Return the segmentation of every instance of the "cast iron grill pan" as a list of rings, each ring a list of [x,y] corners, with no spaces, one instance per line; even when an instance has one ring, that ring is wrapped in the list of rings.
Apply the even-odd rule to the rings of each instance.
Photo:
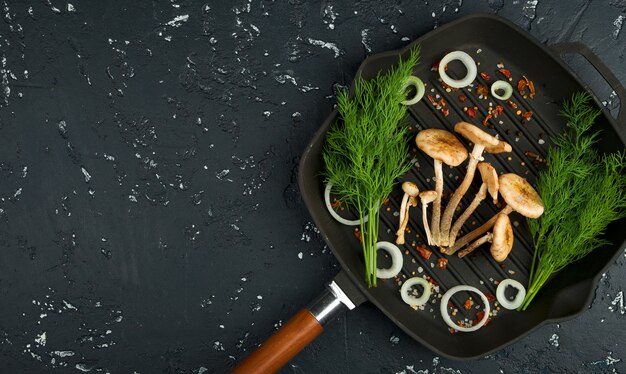
[[[489,122],[491,128],[485,129],[513,145],[513,153],[483,156],[501,173],[511,172],[521,175],[533,183],[542,165],[536,165],[523,152],[530,151],[545,159],[550,137],[563,132],[566,127],[563,118],[558,115],[562,102],[575,92],[587,89],[552,52],[532,39],[523,31],[501,18],[488,15],[475,15],[446,25],[416,40],[402,50],[372,56],[365,60],[357,73],[366,79],[385,71],[417,44],[421,45],[421,62],[413,72],[427,83],[426,94],[445,98],[450,114],[446,117],[425,98],[410,108],[407,120],[412,128],[412,139],[421,128],[440,128],[452,131],[455,123],[463,119],[484,129],[481,123],[488,111],[489,103],[504,106],[504,114]],[[353,229],[335,222],[326,210],[323,201],[323,163],[321,155],[325,132],[337,116],[333,111],[310,143],[301,161],[300,184],[303,197],[317,226],[345,270],[363,293],[409,335],[440,354],[453,358],[471,358],[487,354],[519,338],[545,322],[567,319],[576,316],[588,306],[598,276],[624,245],[625,234],[617,228],[625,221],[613,222],[605,236],[614,244],[596,251],[590,256],[560,272],[535,299],[530,308],[522,313],[500,310],[487,326],[473,333],[451,333],[439,315],[439,302],[432,296],[424,311],[410,309],[399,297],[399,284],[394,280],[380,280],[377,288],[368,289],[363,280],[364,269],[360,244],[354,236]],[[490,258],[487,244],[461,260],[456,255],[447,257],[449,262],[446,270],[430,266],[442,255],[435,247],[429,261],[424,261],[411,246],[414,240],[418,246],[423,242],[424,235],[421,220],[421,207],[411,209],[406,245],[401,248],[405,254],[402,278],[427,274],[440,285],[440,293],[455,285],[468,284],[495,295],[496,282],[509,277],[527,284],[532,255],[532,240],[523,217],[516,213],[509,215],[514,226],[515,242],[511,255],[501,266]],[[474,91],[461,90],[468,98],[464,104],[457,99],[459,92],[446,92],[441,85],[436,71],[431,71],[431,66],[452,50],[464,50],[480,63],[477,71],[489,73],[492,81],[505,78],[497,71],[499,62],[512,73],[514,94],[511,100],[518,104],[518,110],[534,112],[529,123],[522,124],[516,110],[490,96],[487,100],[480,100]],[[381,211],[379,239],[394,242],[398,223],[397,213],[403,193],[398,185]],[[615,121],[607,111],[596,122],[596,129],[602,130],[601,150],[611,151],[623,149],[626,142]],[[417,149],[413,154],[417,163],[403,179],[415,182],[421,190],[434,189],[432,160]],[[466,224],[459,237],[490,218],[498,209],[487,198]],[[456,168],[444,167],[444,193],[454,192],[464,175],[466,163]],[[535,83],[537,93],[534,99],[523,99],[516,90],[517,81],[524,74]],[[470,319],[475,319],[476,310],[465,311],[462,306],[467,294],[459,293],[452,300],[461,314]],[[480,184],[476,179],[461,203],[462,209],[468,205]],[[478,106],[479,112],[474,120],[463,111],[463,106]],[[463,67],[450,63],[449,74],[464,75]],[[477,81],[484,83],[479,74]],[[416,148],[411,139],[411,149]]]
[[[529,151],[545,159],[551,136],[564,132],[566,125],[559,113],[563,101],[577,91],[589,91],[559,57],[564,53],[581,54],[610,85],[622,102],[626,99],[626,91],[615,77],[590,50],[576,42],[545,47],[515,25],[497,16],[479,14],[466,17],[438,28],[414,41],[401,50],[370,56],[360,66],[356,75],[368,79],[386,71],[418,43],[421,47],[421,63],[413,70],[426,84],[426,94],[438,99],[444,97],[450,115],[445,116],[425,98],[410,108],[406,120],[411,132],[410,148],[415,166],[402,178],[381,210],[379,240],[394,242],[398,223],[397,215],[402,197],[401,181],[414,181],[422,191],[434,189],[433,160],[417,149],[413,140],[418,131],[425,128],[440,128],[453,132],[453,125],[462,120],[475,124],[511,144],[514,152],[497,155],[484,154],[485,161],[490,162],[499,173],[514,172],[533,183],[542,167],[524,153]],[[626,223],[625,218],[608,226],[605,236],[612,244],[596,250],[589,256],[569,266],[551,278],[525,312],[499,310],[488,325],[472,333],[452,333],[439,314],[439,297],[449,288],[462,284],[475,286],[483,292],[495,295],[498,281],[511,278],[527,284],[533,251],[532,240],[524,217],[516,213],[509,215],[514,226],[515,242],[511,255],[500,265],[492,259],[486,244],[463,259],[443,255],[434,247],[428,247],[433,253],[427,262],[413,248],[425,242],[421,218],[421,204],[411,209],[406,244],[402,248],[405,263],[398,279],[378,280],[378,287],[368,289],[364,281],[364,266],[361,246],[354,234],[354,227],[343,226],[332,218],[325,208],[322,151],[326,132],[338,115],[334,110],[315,134],[301,158],[299,170],[299,185],[302,196],[316,225],[343,268],[335,280],[355,305],[368,299],[409,335],[438,354],[454,359],[469,359],[484,356],[513,342],[543,324],[574,318],[589,306],[599,276],[625,245],[626,233],[621,229]],[[486,83],[479,75],[472,88],[448,92],[442,88],[437,72],[430,70],[447,52],[463,49],[479,63],[478,71],[488,73],[492,78]],[[602,108],[603,115],[598,117],[594,129],[603,131],[597,149],[611,152],[625,148],[626,115],[621,109],[617,119],[613,119],[607,110]],[[440,287],[421,310],[414,310],[400,299],[399,288],[407,277],[428,275]],[[514,94],[511,99],[519,106],[515,109],[492,97],[482,101],[475,92],[477,82],[487,85],[503,77],[497,70],[500,63],[511,72]],[[477,311],[483,307],[478,295],[458,293],[451,301],[458,310],[457,318],[475,320]],[[499,210],[488,196],[464,226],[458,237],[482,224]],[[444,167],[444,195],[442,213],[449,197],[463,178],[467,162],[456,168]],[[520,97],[515,86],[523,74],[533,81],[537,92],[534,99]],[[484,127],[481,122],[488,112],[489,104],[504,106],[504,113]],[[455,219],[471,201],[480,184],[478,175],[456,212]],[[249,369],[267,357],[269,349],[260,355],[263,346],[237,369]],[[448,75],[460,77],[465,74],[463,66],[450,63]],[[478,106],[477,118],[471,118],[462,110],[464,106]],[[534,112],[532,119],[523,125],[518,110]],[[476,304],[468,312],[463,307],[464,300],[471,295]],[[447,269],[439,269],[435,264],[441,256],[448,258]],[[303,337],[304,343],[296,343],[299,350],[313,338]],[[278,339],[270,338],[271,346],[286,338],[284,334]],[[463,104],[457,99],[461,92],[468,97]],[[287,361],[283,359],[271,361],[279,367]],[[384,267],[386,259],[379,255],[379,267]],[[430,220],[432,203],[427,214]],[[594,95],[594,100],[599,107],[600,102]],[[288,353],[292,357],[297,351]]]

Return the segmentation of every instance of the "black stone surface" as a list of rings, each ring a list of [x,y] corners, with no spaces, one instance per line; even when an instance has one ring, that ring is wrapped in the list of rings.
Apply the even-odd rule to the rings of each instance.
[[[591,47],[625,83],[624,63],[626,2],[622,0],[598,1],[357,1],[236,1],[230,2],[152,1],[42,1],[31,2],[7,1],[0,8],[0,235],[0,373],[86,372],[113,373],[224,373],[313,297],[338,271],[337,264],[315,229],[299,197],[296,179],[298,158],[313,132],[332,109],[336,86],[348,84],[360,62],[369,54],[398,48],[443,23],[474,12],[495,12],[517,23],[545,44],[576,39]],[[626,372],[624,288],[626,254],[620,256],[599,283],[591,309],[575,321],[545,326],[500,352],[470,363],[443,360],[406,336],[370,304],[342,316],[282,371],[286,373],[356,373]],[[618,103],[608,90],[599,91],[613,109]]]

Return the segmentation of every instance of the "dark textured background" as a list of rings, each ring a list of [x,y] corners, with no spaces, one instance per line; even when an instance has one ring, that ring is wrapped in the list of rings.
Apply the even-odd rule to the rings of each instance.
[[[497,13],[517,23],[545,44],[577,39],[590,46],[625,83],[626,30],[619,33],[626,14],[625,0],[597,1],[361,1],[350,4],[338,1],[242,1],[205,3],[186,1],[42,1],[29,3],[10,1],[2,3],[0,31],[0,372],[4,373],[79,372],[144,373],[224,373],[311,298],[338,272],[337,263],[318,235],[300,199],[296,183],[297,161],[307,141],[332,108],[336,85],[346,85],[367,54],[398,48],[443,23],[474,12]],[[575,321],[544,327],[506,349],[472,363],[443,360],[410,339],[368,303],[341,317],[284,369],[284,373],[392,373],[521,372],[526,371],[613,372],[626,371],[623,293],[626,257],[622,253],[600,282],[591,309]],[[601,92],[608,105],[615,106],[616,98]]]

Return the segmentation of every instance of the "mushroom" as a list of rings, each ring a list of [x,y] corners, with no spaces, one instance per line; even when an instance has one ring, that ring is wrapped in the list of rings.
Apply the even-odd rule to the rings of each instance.
[[[432,202],[436,199],[438,195],[436,191],[432,190],[428,191],[420,192],[419,196],[422,204],[422,214],[423,224],[427,237],[427,241],[430,246],[434,244],[432,240],[431,232],[428,224],[427,215],[427,210],[428,204]]]
[[[447,246],[450,233],[450,229],[454,213],[460,201],[470,186],[473,179],[478,162],[483,160],[482,154],[484,150],[491,153],[511,152],[511,147],[508,143],[501,141],[477,127],[466,122],[460,122],[455,125],[455,131],[457,132],[474,144],[470,157],[465,177],[451,198],[445,210],[441,220],[441,237],[443,240],[438,243],[441,246]]]
[[[443,192],[443,164],[454,167],[460,165],[468,156],[468,152],[462,143],[457,139],[455,135],[447,131],[439,129],[425,129],[418,133],[415,140],[417,147],[429,156],[434,159],[435,189],[437,196],[433,203],[433,213],[431,217],[432,241],[434,244],[438,244],[440,233],[441,200]]]
[[[406,227],[408,223],[409,211],[410,206],[417,206],[417,197],[419,193],[419,188],[413,183],[408,181],[404,181],[402,187],[404,194],[400,209],[399,224],[399,228],[396,233],[397,237],[396,242],[397,244],[401,245],[405,243],[404,235]]]
[[[486,197],[488,191],[494,202],[494,204],[497,203],[498,187],[499,189],[498,176],[496,170],[488,163],[484,162],[480,162],[477,167],[480,173],[482,181],[481,187],[470,204],[463,213],[457,220],[451,228],[449,238],[448,244],[453,245],[456,239],[457,234],[467,220],[480,204]]]
[[[544,208],[543,203],[539,195],[529,183],[523,178],[515,174],[510,173],[499,176],[499,193],[507,204],[499,213],[507,215],[515,211],[528,218],[537,218],[543,214]],[[453,246],[444,249],[442,252],[449,255],[453,254],[468,243],[490,230],[493,226],[497,218],[497,214],[482,225],[458,240]]]
[[[512,248],[514,240],[513,230],[508,215],[506,214],[498,213],[493,228],[493,233],[488,233],[471,244],[465,249],[458,253],[458,257],[461,258],[472,252],[474,249],[487,242],[492,243],[490,250],[492,257],[498,262],[502,262],[506,259]]]

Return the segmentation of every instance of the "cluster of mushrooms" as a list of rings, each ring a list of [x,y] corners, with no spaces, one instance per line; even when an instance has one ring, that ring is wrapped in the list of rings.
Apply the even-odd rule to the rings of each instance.
[[[458,252],[458,257],[463,257],[485,243],[491,243],[491,254],[496,261],[501,262],[505,260],[512,249],[514,238],[510,220],[508,216],[513,210],[528,218],[539,218],[545,209],[539,195],[525,179],[515,174],[509,173],[498,176],[494,167],[483,159],[483,152],[495,154],[512,151],[512,147],[507,142],[500,140],[468,122],[458,122],[453,130],[474,145],[470,153],[463,144],[453,133],[439,129],[426,129],[419,132],[415,140],[418,148],[434,160],[435,190],[421,192],[413,182],[403,182],[402,187],[404,194],[400,210],[400,220],[396,243],[405,244],[404,234],[408,221],[409,209],[418,205],[417,198],[421,199],[423,223],[429,245],[439,247],[444,254],[451,255]],[[488,194],[496,205],[499,194],[506,205],[494,216],[479,227],[457,240],[457,236],[464,224]],[[464,178],[451,197],[442,215],[443,175],[443,163],[453,168],[460,165],[469,157],[467,170]],[[453,224],[453,218],[459,203],[466,193],[474,180],[477,168],[482,182],[478,191],[471,202]],[[433,203],[430,225],[427,220],[427,205]]]

